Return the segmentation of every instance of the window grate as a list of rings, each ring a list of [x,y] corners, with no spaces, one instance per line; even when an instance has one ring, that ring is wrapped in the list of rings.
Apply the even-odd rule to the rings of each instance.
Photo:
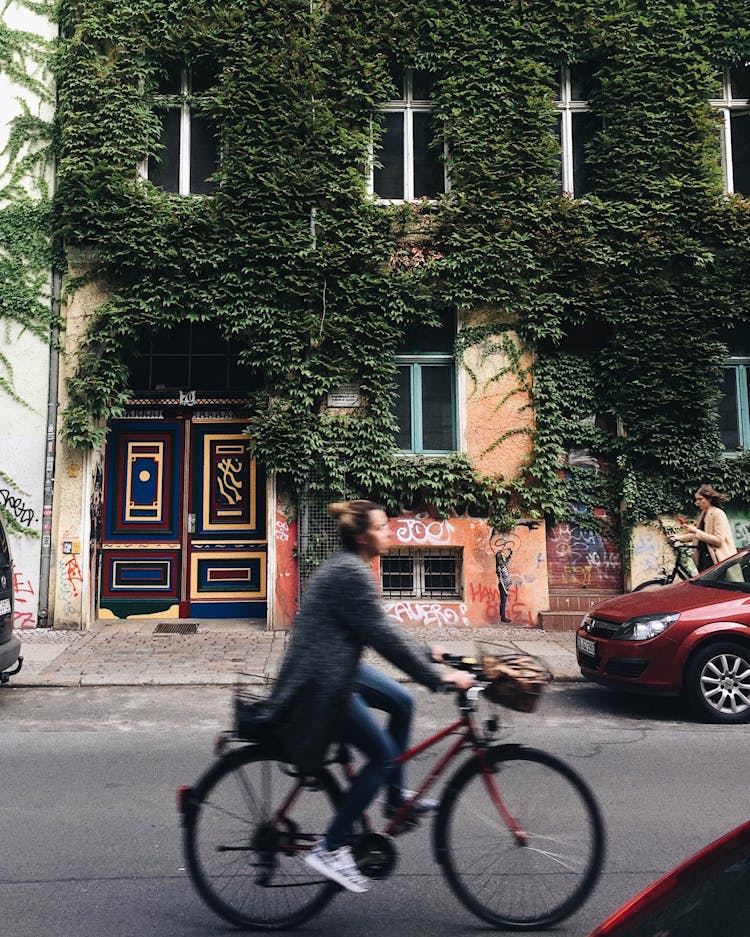
[[[333,502],[347,499],[354,496],[346,493],[308,489],[300,499],[298,568],[299,572],[299,595],[302,595],[314,571],[339,548],[338,521],[328,513],[328,505]]]
[[[462,595],[461,582],[462,552],[457,548],[434,547],[427,550],[402,549],[393,551],[381,558],[381,579],[383,595],[390,598],[460,599]]]

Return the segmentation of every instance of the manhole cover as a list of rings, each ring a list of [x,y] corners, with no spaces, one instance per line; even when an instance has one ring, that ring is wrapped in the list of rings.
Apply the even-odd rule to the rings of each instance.
[[[159,623],[155,629],[154,634],[193,634],[197,633],[198,623]]]

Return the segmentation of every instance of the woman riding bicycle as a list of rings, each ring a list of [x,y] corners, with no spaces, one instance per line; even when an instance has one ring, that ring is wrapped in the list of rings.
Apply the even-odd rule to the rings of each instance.
[[[407,746],[411,707],[404,702],[405,691],[390,679],[360,664],[361,652],[370,646],[418,682],[434,691],[447,682],[466,690],[475,682],[469,673],[457,671],[442,672],[427,660],[426,650],[386,618],[369,563],[387,552],[389,539],[388,517],[374,502],[359,500],[330,505],[329,512],[338,519],[338,529],[342,547],[312,577],[294,622],[290,644],[281,667],[270,703],[270,715],[279,729],[276,735],[291,759],[304,773],[314,773],[322,764],[329,744],[336,739],[352,744],[366,760],[343,797],[323,837],[304,860],[322,874],[353,892],[368,891],[367,881],[356,868],[349,844],[354,822],[370,804],[381,787],[388,783],[386,811],[395,809],[404,797],[400,772],[393,761]],[[391,714],[390,730],[384,729],[369,709],[368,703]],[[436,660],[442,649],[433,647],[432,654]]]

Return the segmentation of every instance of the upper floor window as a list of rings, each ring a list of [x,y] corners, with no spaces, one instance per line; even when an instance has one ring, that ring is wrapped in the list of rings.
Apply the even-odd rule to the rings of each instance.
[[[445,314],[439,326],[414,328],[407,333],[396,357],[398,386],[395,410],[398,426],[396,441],[397,447],[406,452],[434,454],[454,451],[456,447],[456,397],[454,356],[455,318],[453,314]]]
[[[709,102],[718,110],[720,117],[721,157],[726,191],[730,194],[735,193],[750,197],[750,61],[737,66],[723,68],[721,78],[720,95]]]
[[[589,98],[598,85],[594,67],[591,63],[581,63],[562,67],[559,86],[555,101],[558,112],[558,129],[561,157],[561,187],[563,192],[579,198],[591,190],[587,162],[588,150],[592,140],[602,126],[601,118],[591,112],[589,106]]]
[[[370,192],[379,198],[393,200],[414,200],[425,197],[434,197],[446,191],[443,135],[434,124],[432,95],[432,76],[427,72],[406,68],[398,71],[394,78],[397,96],[381,108],[383,130],[380,139],[373,147],[373,164],[370,176]]]
[[[718,408],[719,428],[725,452],[730,453],[750,450],[750,337],[738,329],[729,341],[730,355],[725,362],[721,396]]]
[[[167,69],[157,88],[155,102],[161,118],[160,145],[156,153],[148,159],[147,177],[156,186],[168,192],[184,195],[191,194],[210,194],[215,187],[211,178],[218,166],[219,148],[218,132],[212,120],[201,108],[201,99],[215,81],[215,74],[205,69],[194,68],[189,70],[174,64]]]

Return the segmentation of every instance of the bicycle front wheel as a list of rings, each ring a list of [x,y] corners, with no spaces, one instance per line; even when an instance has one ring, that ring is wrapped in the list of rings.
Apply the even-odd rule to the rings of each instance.
[[[340,794],[331,774],[324,771],[314,778],[300,776],[291,766],[277,760],[260,746],[251,746],[231,752],[213,765],[190,792],[184,816],[184,842],[188,871],[198,892],[211,909],[234,925],[253,930],[276,930],[298,925],[318,912],[336,893],[339,887],[309,868],[303,861],[313,843],[324,831]]]
[[[486,752],[487,778],[475,757],[461,767],[449,783],[439,809],[435,829],[437,855],[452,890],[464,905],[480,918],[500,928],[522,930],[544,928],[569,916],[583,903],[592,890],[602,867],[604,851],[604,829],[600,811],[590,789],[568,765],[543,751],[510,745],[491,748]],[[510,830],[513,821],[518,826],[518,837]]]

